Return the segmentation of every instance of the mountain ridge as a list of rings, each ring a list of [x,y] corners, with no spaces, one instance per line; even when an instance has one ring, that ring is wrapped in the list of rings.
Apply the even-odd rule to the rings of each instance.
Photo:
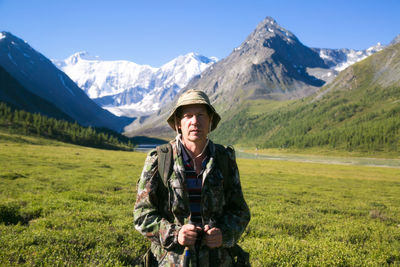
[[[205,91],[209,95],[212,102],[223,116],[231,116],[244,101],[264,99],[275,101],[283,101],[303,99],[319,91],[323,85],[327,86],[345,67],[373,55],[384,48],[380,43],[365,50],[310,48],[302,44],[294,34],[280,26],[272,17],[266,17],[244,41],[241,45],[235,48],[229,56],[219,61],[192,53],[177,58],[158,68],[121,60],[117,61],[124,69],[129,65],[142,69],[136,73],[146,73],[156,78],[152,79],[145,75],[137,77],[135,86],[127,86],[123,83],[116,89],[111,88],[107,82],[118,82],[118,76],[104,76],[105,91],[98,86],[96,90],[89,91],[94,82],[89,80],[82,80],[81,85],[86,86],[86,93],[91,94],[96,103],[118,114],[126,114],[127,110],[141,102],[141,110],[137,109],[135,114],[131,113],[130,116],[142,116],[131,124],[125,127],[125,133],[130,136],[147,134],[158,137],[160,133],[170,137],[173,133],[164,124],[164,118],[179,94],[188,89],[195,88]],[[63,62],[54,62],[60,69],[70,65],[76,65],[84,61],[91,63],[105,63],[97,57],[92,57],[86,52],[77,52]],[[205,68],[189,75],[182,75],[182,71],[175,71],[175,67],[180,66],[186,59],[204,63]],[[74,95],[76,87],[62,73],[57,75],[58,79],[69,94]],[[4,54],[4,58],[8,57],[8,61],[14,64],[12,54]],[[396,45],[399,36],[390,43]],[[0,37],[0,43],[6,36],[2,33]],[[24,55],[26,62],[30,61],[29,56]],[[394,74],[390,74],[387,80],[393,79]],[[168,66],[162,71],[163,66]],[[323,94],[321,89],[321,98]]]
[[[272,17],[266,17],[244,41],[241,45],[234,49],[229,56],[219,61],[204,71],[200,76],[193,78],[185,88],[181,90],[180,94],[189,89],[199,89],[205,91],[209,96],[211,101],[224,118],[229,118],[235,111],[235,106],[239,107],[244,100],[266,99],[284,101],[304,98],[316,92],[325,84],[329,84],[339,72],[334,69],[335,65],[329,64],[328,58],[321,58],[320,50],[304,46],[294,34],[283,28]],[[163,107],[154,115],[144,117],[125,127],[125,134],[132,136],[137,134],[155,136],[163,136],[165,139],[174,135],[164,122],[172,104]],[[354,62],[362,59],[368,52],[372,54],[383,48],[379,43],[376,47],[360,51],[348,49],[340,52],[343,58],[336,61],[337,64],[344,63],[346,58],[353,54]],[[324,49],[326,53],[335,49]]]
[[[78,86],[84,90],[88,96],[101,106],[106,109],[117,115],[123,115],[131,117],[153,113],[166,103],[170,102],[179,91],[183,87],[188,83],[191,78],[198,75],[205,69],[217,61],[214,57],[209,58],[192,52],[185,55],[177,57],[158,68],[152,67],[148,65],[140,65],[133,62],[124,60],[112,61],[103,61],[98,58],[89,56],[88,52],[78,52],[63,61],[52,60],[54,64],[76,82]]]
[[[122,118],[116,116],[101,108],[95,103],[64,73],[55,67],[53,63],[39,52],[35,50],[26,42],[8,32],[1,32],[0,41],[0,65],[26,89],[56,106],[60,110],[79,123],[84,126],[106,127],[117,131],[121,131],[125,125],[132,121],[132,119]]]
[[[165,105],[172,101],[174,97],[188,82],[195,83],[200,77],[205,75],[204,68],[191,75],[183,82],[168,82],[186,71],[181,71],[169,73],[164,69],[174,69],[180,58],[192,57],[207,64],[211,59],[192,53],[178,57],[158,68],[154,68],[148,65],[139,65],[133,62],[125,61],[102,61],[97,57],[90,57],[87,52],[79,52],[63,61],[53,61],[60,69],[64,71],[99,105],[117,115],[142,116],[152,115]],[[284,62],[285,71],[294,77],[285,80],[285,75],[272,71],[270,75],[274,81],[272,85],[273,89],[268,92],[257,86],[264,77],[265,68],[272,69],[262,65],[257,67],[257,61],[261,58],[246,56],[256,64],[252,75],[261,77],[253,85],[255,92],[253,97],[251,91],[249,97],[256,98],[260,97],[283,98],[298,98],[310,94],[326,82],[330,82],[338,73],[338,68],[342,69],[347,66],[381,49],[380,44],[365,50],[339,49],[327,49],[311,48],[311,51],[302,44],[300,52],[288,53],[271,50],[271,57],[281,57],[281,59],[276,59],[272,61]],[[239,47],[235,48],[232,52],[243,52],[257,45],[266,48],[273,47],[277,50],[281,45],[276,40],[283,40],[291,44],[300,43],[297,37],[289,31],[283,28],[271,17],[266,17]],[[90,71],[76,67],[83,61],[99,64],[110,64],[114,62],[125,62],[133,65],[135,69],[143,69],[139,73],[147,73],[141,78],[133,78],[128,82],[123,82],[119,77],[124,73],[135,72],[134,68],[125,67],[123,72],[110,66],[102,68],[118,74],[105,75],[91,67],[87,67]],[[221,81],[215,81],[213,90],[221,86]],[[81,73],[92,72],[91,77]],[[320,58],[316,57],[314,52],[318,53]],[[268,54],[268,50],[264,49],[264,53]],[[304,88],[303,92],[296,89]],[[277,35],[281,38],[272,38]],[[150,76],[159,76],[154,79]],[[301,60],[295,59],[302,56]],[[163,75],[164,81],[160,82]],[[301,65],[295,63],[301,61]],[[146,81],[141,80],[144,76]],[[313,62],[309,61],[313,57]],[[155,71],[159,75],[154,75]],[[72,66],[77,69],[73,70]]]
[[[344,48],[340,49],[316,48],[311,48],[316,51],[328,66],[336,71],[340,72],[349,66],[364,59],[369,56],[384,49],[384,46],[378,42],[377,44],[368,48],[364,50],[357,50]]]

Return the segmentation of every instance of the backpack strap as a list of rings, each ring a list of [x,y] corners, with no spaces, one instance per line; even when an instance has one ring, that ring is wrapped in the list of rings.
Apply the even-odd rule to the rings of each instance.
[[[228,153],[230,152],[234,155],[235,154],[234,149],[230,146],[226,147],[226,149],[223,145],[217,144],[215,144],[216,163],[222,174],[224,178],[224,183],[227,187],[224,186],[226,190],[232,186],[233,185],[233,181],[231,177],[229,176],[231,175],[230,170],[230,166],[232,163]]]
[[[169,177],[172,172],[172,168],[171,168],[173,160],[172,149],[172,147],[170,143],[166,143],[168,144],[164,144],[157,147],[158,163],[158,171],[161,178],[166,188],[167,186],[168,188],[168,181]]]

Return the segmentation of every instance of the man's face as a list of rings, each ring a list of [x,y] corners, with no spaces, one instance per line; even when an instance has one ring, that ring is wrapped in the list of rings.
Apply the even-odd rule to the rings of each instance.
[[[205,141],[209,130],[210,122],[210,118],[207,111],[207,107],[202,104],[194,104],[192,105],[183,106],[181,111],[181,115],[179,128],[181,131],[183,139],[193,142]]]

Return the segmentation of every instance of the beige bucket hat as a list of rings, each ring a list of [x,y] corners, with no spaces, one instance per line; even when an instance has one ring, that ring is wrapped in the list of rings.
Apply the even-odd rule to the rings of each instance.
[[[204,104],[208,106],[212,112],[213,113],[211,117],[212,118],[211,127],[211,131],[213,131],[217,126],[221,118],[214,108],[211,104],[207,95],[202,91],[198,90],[190,89],[181,95],[167,120],[167,121],[171,128],[175,131],[176,129],[176,121],[175,123],[177,109],[182,106],[196,104]]]

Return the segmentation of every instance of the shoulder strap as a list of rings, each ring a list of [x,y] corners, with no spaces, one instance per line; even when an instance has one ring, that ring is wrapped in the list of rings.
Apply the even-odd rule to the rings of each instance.
[[[218,167],[222,173],[224,180],[225,183],[229,183],[228,186],[230,186],[232,182],[232,180],[230,176],[230,158],[228,154],[228,150],[232,151],[233,154],[234,152],[233,148],[229,146],[225,148],[224,146],[219,144],[215,144],[216,162]]]
[[[172,156],[172,147],[170,143],[166,143],[168,144],[164,144],[157,147],[158,163],[158,171],[161,178],[165,186],[168,187],[168,179],[172,171],[171,169],[172,161],[173,161]]]

